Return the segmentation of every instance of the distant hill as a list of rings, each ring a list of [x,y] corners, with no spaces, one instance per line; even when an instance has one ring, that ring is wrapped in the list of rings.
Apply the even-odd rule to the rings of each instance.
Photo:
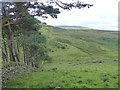
[[[71,26],[59,25],[61,26],[57,26],[57,27],[65,29],[92,29],[87,27],[81,26]]]
[[[99,56],[99,58],[108,58],[108,56],[107,55],[111,53],[109,52],[115,52],[111,54],[116,55],[117,55],[115,50],[117,50],[117,46],[116,48],[118,41],[118,32],[116,31],[103,30],[91,29],[86,27],[78,26],[60,26],[59,28],[57,27],[45,25],[46,26],[43,26],[41,30],[48,38],[49,43],[48,46],[53,49],[53,47],[56,51],[58,49],[58,53],[56,54],[60,53],[58,48],[56,47],[59,47],[58,43],[59,44],[61,45],[59,46],[64,46],[64,44],[68,44],[66,45],[70,46],[69,49],[72,48],[76,48],[82,52],[80,53],[86,53],[89,58],[89,54],[91,58],[93,56],[95,59],[97,55],[97,60]],[[71,52],[68,54],[72,53],[72,51],[68,51]],[[61,28],[66,28],[66,30],[64,29]],[[81,29],[81,30],[77,30],[77,29]],[[83,27],[85,30],[82,29]],[[74,30],[69,30],[72,29]],[[71,29],[68,29],[69,28]],[[74,28],[76,29],[73,29]],[[86,28],[88,29],[85,29]]]

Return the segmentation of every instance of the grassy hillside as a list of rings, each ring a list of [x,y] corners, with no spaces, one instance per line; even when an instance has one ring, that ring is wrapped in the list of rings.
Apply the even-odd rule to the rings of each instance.
[[[52,57],[52,61],[49,63],[50,62],[45,62],[42,72],[40,69],[38,72],[35,72],[21,76],[14,80],[12,80],[7,83],[7,87],[25,87],[23,88],[29,87],[34,88],[49,87],[70,88],[109,88],[118,87],[118,37],[117,32],[88,30],[67,30],[54,27],[50,26],[43,26],[43,28],[39,31],[47,37],[48,41],[47,45],[49,50],[48,54]]]

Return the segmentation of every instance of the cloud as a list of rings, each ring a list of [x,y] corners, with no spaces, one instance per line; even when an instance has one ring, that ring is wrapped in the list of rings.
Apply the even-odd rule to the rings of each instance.
[[[56,26],[57,25],[76,25],[89,27],[99,29],[116,30],[118,29],[118,1],[112,0],[83,0],[81,1],[87,2],[91,4],[94,4],[94,6],[89,9],[87,8],[82,9],[78,10],[79,9],[74,9],[70,11],[62,11],[62,12],[59,16],[58,14],[58,19],[54,19],[50,17],[47,19],[43,21],[47,22],[47,24]]]

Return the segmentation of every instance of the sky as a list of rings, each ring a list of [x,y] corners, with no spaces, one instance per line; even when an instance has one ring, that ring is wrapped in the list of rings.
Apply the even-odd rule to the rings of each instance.
[[[50,17],[48,19],[44,19],[38,18],[42,21],[45,22],[49,25],[56,26],[62,25],[73,26],[83,26],[96,29],[107,30],[118,30],[118,4],[119,0],[79,0],[82,2],[87,3],[95,5],[94,6],[88,9],[89,8],[77,9],[72,9],[71,11],[67,11],[61,10],[61,13],[59,14],[57,19],[54,19]],[[65,3],[65,1],[67,2],[69,1],[70,3],[70,0],[63,0]]]

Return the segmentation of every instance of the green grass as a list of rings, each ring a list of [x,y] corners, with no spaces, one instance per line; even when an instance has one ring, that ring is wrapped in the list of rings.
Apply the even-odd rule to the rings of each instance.
[[[47,45],[49,49],[49,54],[52,58],[52,62],[50,63],[47,62],[44,64],[43,71],[39,70],[38,72],[35,72],[21,76],[14,80],[10,80],[7,84],[7,87],[23,88],[42,88],[51,87],[72,88],[117,88],[118,86],[118,39],[117,32],[100,31],[88,30],[67,30],[51,27],[53,26],[43,26],[42,30],[39,31],[48,38],[48,42]]]

